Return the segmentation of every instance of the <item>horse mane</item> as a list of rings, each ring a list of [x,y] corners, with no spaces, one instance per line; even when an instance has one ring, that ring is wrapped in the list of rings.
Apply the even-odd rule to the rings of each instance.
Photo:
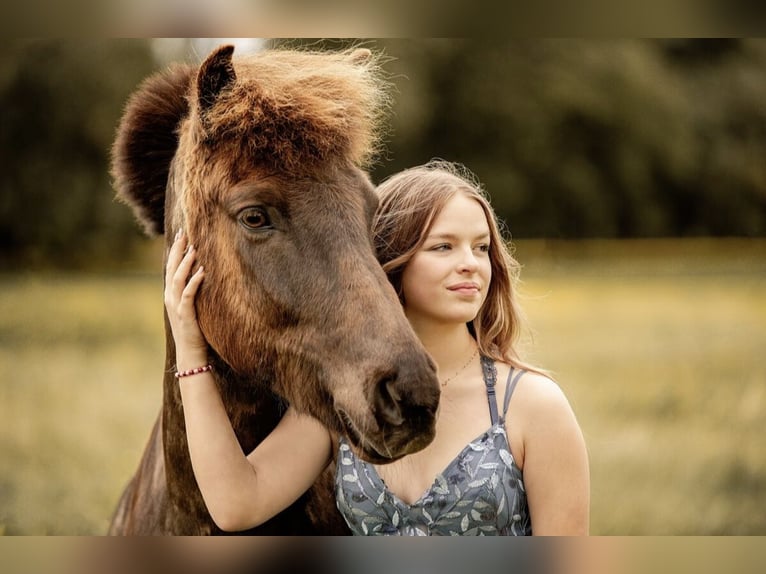
[[[193,115],[200,119],[205,141],[209,144],[224,142],[236,148],[241,161],[269,168],[279,172],[304,173],[327,168],[327,164],[344,160],[363,168],[368,166],[380,149],[383,122],[388,106],[387,82],[382,81],[378,57],[365,49],[350,50],[340,52],[319,52],[288,50],[270,50],[239,57],[233,61],[237,80],[221,92],[209,109]],[[192,110],[199,107],[200,103],[195,101]]]

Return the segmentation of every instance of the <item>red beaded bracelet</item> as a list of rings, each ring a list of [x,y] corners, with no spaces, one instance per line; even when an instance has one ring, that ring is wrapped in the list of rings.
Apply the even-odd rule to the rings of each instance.
[[[203,366],[180,372],[175,372],[175,377],[178,379],[189,376],[198,374],[209,371],[212,371],[213,367],[211,364],[208,364]]]

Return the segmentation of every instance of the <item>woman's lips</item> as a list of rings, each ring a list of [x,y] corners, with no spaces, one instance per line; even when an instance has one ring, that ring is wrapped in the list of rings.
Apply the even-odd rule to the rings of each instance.
[[[459,283],[448,287],[448,290],[462,294],[477,294],[480,290],[478,285],[474,283]]]

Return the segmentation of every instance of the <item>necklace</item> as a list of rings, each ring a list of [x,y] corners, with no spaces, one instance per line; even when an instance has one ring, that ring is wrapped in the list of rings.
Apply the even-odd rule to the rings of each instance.
[[[441,387],[446,387],[448,383],[455,379],[459,375],[471,364],[477,355],[479,351],[478,346],[477,346],[474,352],[466,363],[456,372],[450,377],[441,382]]]

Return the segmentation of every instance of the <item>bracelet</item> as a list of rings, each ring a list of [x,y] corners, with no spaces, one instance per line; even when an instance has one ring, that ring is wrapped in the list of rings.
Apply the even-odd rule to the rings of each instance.
[[[175,373],[175,377],[178,379],[214,370],[212,364],[208,364],[203,366],[198,367],[184,371]]]

